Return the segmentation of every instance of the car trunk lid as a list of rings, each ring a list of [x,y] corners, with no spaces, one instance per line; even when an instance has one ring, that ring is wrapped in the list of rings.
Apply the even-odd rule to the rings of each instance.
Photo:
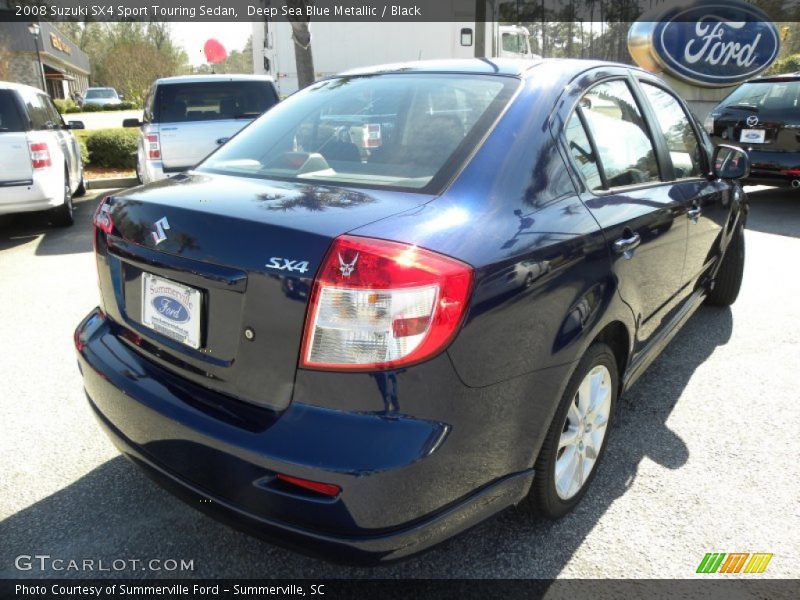
[[[11,185],[15,183],[23,184],[30,183],[32,176],[32,165],[27,136],[25,132],[4,132],[0,129],[0,184]]]
[[[150,359],[185,378],[238,399],[279,410],[287,406],[291,398],[311,282],[333,239],[345,232],[418,205],[430,199],[426,195],[395,192],[363,192],[334,187],[286,183],[191,173],[111,197],[103,208],[114,223],[110,234],[98,234],[96,247],[103,308],[116,324],[118,336]],[[168,313],[157,315],[162,323],[172,315],[179,321],[190,313],[200,319],[197,343],[184,343],[163,330],[153,329],[154,301],[164,306]]]

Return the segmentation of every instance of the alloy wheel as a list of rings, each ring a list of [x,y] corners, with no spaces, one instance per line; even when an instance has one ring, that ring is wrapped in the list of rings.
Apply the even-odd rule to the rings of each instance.
[[[603,444],[610,416],[612,397],[612,380],[608,369],[602,365],[597,365],[583,379],[569,407],[559,441],[555,466],[555,485],[558,496],[563,500],[569,500],[581,490],[595,466]]]

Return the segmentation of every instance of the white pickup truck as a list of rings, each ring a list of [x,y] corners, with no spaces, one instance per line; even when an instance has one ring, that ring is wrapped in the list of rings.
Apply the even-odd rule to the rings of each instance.
[[[85,193],[84,173],[78,144],[69,128],[84,128],[80,121],[70,122],[70,127],[65,123],[47,94],[36,88],[13,83],[0,82],[0,214],[6,214],[49,210],[52,223],[62,226],[73,224],[73,208],[72,197]]]
[[[149,183],[192,168],[231,137],[278,102],[278,96],[271,77],[264,76],[242,75],[205,75],[162,78],[155,81],[146,98],[142,121],[135,119],[124,119],[123,127],[140,127],[136,169],[139,180],[143,183]]]

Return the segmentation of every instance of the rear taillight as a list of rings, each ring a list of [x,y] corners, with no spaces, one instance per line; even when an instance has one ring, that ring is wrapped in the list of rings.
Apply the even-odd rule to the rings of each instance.
[[[35,143],[30,143],[29,145],[32,169],[39,169],[49,167],[52,165],[51,157],[49,151],[48,145],[43,142],[39,142]]]
[[[408,244],[343,235],[335,240],[315,280],[310,300],[300,363],[304,368],[338,370],[371,370],[395,368],[423,361],[442,351],[455,335],[464,315],[472,280],[472,268],[462,262]]]
[[[111,233],[113,229],[113,221],[110,212],[110,206],[108,203],[109,197],[107,196],[102,198],[95,211],[93,219],[93,225],[99,230],[107,234]]]
[[[146,137],[147,141],[148,159],[161,159],[160,143],[158,134],[148,134]]]

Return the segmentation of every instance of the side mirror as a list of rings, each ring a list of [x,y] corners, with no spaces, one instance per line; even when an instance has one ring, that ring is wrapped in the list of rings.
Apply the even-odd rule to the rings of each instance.
[[[125,128],[137,128],[142,126],[141,122],[136,118],[129,118],[123,120],[122,126]]]
[[[745,151],[737,147],[726,145],[720,145],[715,148],[712,163],[713,174],[717,177],[723,179],[739,179],[746,178],[750,173],[750,163],[749,158]]]
[[[118,94],[118,98],[119,100],[123,100],[125,98],[124,94]]]
[[[81,130],[86,129],[85,125],[83,121],[75,120],[71,120],[69,121],[68,122],[68,128],[72,130]]]

